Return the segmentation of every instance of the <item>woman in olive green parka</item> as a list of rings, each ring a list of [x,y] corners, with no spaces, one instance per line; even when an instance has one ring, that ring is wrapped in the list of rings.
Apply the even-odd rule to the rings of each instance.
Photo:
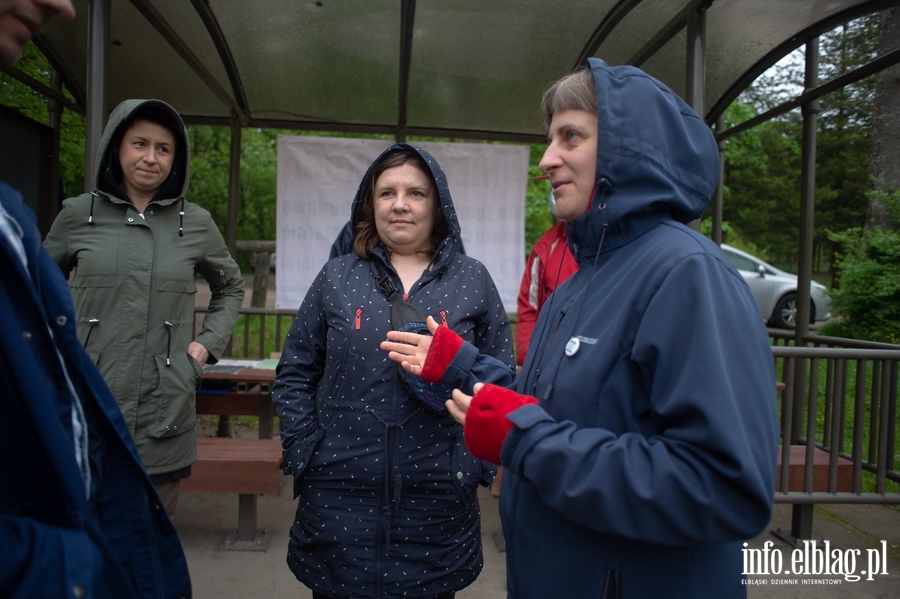
[[[242,276],[209,212],[185,200],[190,174],[189,138],[179,115],[172,107],[158,100],[129,100],[119,105],[111,115],[101,141],[94,191],[66,200],[44,243],[66,276],[73,272],[70,282],[76,310],[79,337],[117,399],[143,461],[170,514],[174,513],[179,481],[190,475],[190,466],[196,459],[195,388],[200,382],[202,364],[218,361],[230,337],[244,297]],[[211,298],[201,331],[194,339],[195,273],[200,273],[210,285]]]

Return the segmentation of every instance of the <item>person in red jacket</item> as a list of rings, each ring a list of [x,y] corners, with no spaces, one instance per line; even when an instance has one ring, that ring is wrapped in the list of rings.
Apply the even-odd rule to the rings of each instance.
[[[517,300],[518,315],[515,330],[516,356],[517,366],[523,366],[526,357],[532,332],[539,313],[544,303],[557,286],[577,271],[578,266],[567,244],[566,225],[565,221],[558,221],[536,241],[528,258],[523,275]]]

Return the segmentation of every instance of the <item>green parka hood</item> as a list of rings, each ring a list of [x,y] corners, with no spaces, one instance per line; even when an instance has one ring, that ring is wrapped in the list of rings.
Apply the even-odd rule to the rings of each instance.
[[[113,110],[103,134],[98,151],[98,165],[94,180],[95,190],[123,200],[129,200],[122,187],[122,171],[119,160],[118,147],[128,127],[138,120],[147,120],[179,132],[175,137],[175,157],[170,174],[160,187],[152,201],[166,205],[183,198],[187,191],[190,177],[190,154],[189,139],[183,120],[174,108],[161,100],[151,99],[131,99],[122,102]],[[160,115],[167,122],[160,122]]]

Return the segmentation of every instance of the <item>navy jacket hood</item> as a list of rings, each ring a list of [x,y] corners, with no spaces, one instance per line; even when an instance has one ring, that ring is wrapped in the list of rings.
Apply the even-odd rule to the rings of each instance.
[[[627,66],[611,67],[601,60],[591,58],[589,64],[594,81],[598,108],[598,145],[596,183],[589,211],[566,227],[577,260],[626,245],[668,217],[685,224],[701,216],[715,189],[719,173],[718,147],[708,126],[686,103],[663,84],[640,70]],[[606,230],[601,249],[600,239],[604,226]]]
[[[426,151],[412,145],[404,143],[397,143],[388,148],[373,161],[360,183],[352,204],[351,225],[354,232],[359,221],[359,209],[371,185],[373,185],[372,176],[373,170],[388,156],[399,150],[410,150],[416,152],[427,164],[438,196],[441,209],[449,228],[449,234],[438,244],[433,262],[433,271],[437,271],[446,266],[457,251],[461,252],[461,231],[447,182],[446,176],[437,161]]]

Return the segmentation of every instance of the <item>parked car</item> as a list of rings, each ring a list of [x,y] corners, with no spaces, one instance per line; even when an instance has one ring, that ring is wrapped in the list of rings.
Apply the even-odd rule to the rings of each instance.
[[[741,250],[722,244],[721,248],[725,255],[737,269],[748,284],[756,300],[763,318],[774,328],[794,329],[796,322],[796,308],[797,276],[780,270],[761,260]],[[825,295],[826,287],[813,281],[810,288],[811,308],[810,322],[822,321],[831,317],[830,299]]]

